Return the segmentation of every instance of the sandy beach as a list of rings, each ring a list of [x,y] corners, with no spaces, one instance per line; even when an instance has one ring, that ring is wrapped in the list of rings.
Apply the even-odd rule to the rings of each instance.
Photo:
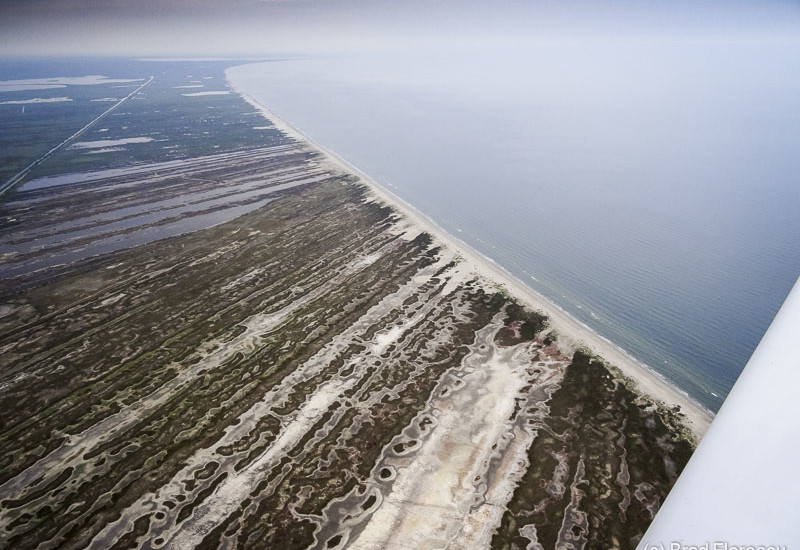
[[[474,250],[462,241],[448,233],[426,216],[333,152],[313,141],[299,129],[286,122],[241,90],[236,90],[245,100],[258,110],[280,130],[297,139],[310,143],[322,153],[330,163],[343,172],[357,175],[368,188],[375,199],[392,207],[406,218],[408,222],[420,230],[429,233],[436,241],[460,255],[468,269],[491,284],[498,285],[524,305],[544,313],[550,318],[550,325],[558,334],[559,346],[567,352],[581,346],[588,348],[619,369],[638,384],[639,390],[647,395],[672,407],[677,405],[685,415],[687,426],[699,441],[707,430],[713,417],[712,413],[619,347],[574,318],[552,302],[523,283],[499,265]]]

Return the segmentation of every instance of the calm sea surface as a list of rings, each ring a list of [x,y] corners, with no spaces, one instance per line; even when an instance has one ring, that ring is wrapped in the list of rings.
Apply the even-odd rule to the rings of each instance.
[[[228,70],[231,82],[318,142],[337,153],[605,337],[657,370],[710,409],[718,409],[800,272],[800,53],[796,46],[752,44],[659,45],[562,44],[503,54],[337,57],[250,64]]]

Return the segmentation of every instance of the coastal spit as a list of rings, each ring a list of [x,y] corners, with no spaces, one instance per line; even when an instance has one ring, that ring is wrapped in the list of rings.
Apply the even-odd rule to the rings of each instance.
[[[175,105],[223,104],[261,131],[268,127],[270,139],[179,159],[155,158],[137,164],[109,164],[91,172],[32,181],[10,194],[0,206],[3,221],[0,297],[0,546],[14,549],[53,548],[466,548],[634,548],[689,458],[709,419],[706,413],[613,347],[555,310],[348,167],[237,94],[175,98]],[[157,77],[137,103],[142,105],[160,90]]]

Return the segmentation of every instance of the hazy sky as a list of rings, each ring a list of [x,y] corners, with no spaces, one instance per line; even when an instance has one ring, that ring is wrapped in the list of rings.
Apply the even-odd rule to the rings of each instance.
[[[562,34],[574,37],[592,33],[656,38],[663,35],[688,40],[744,39],[749,40],[797,40],[800,35],[800,1],[613,0],[585,2],[499,0],[495,1],[409,0],[13,0],[0,2],[0,53],[6,55],[48,54],[195,55],[264,55],[272,53],[319,53],[347,51],[438,48],[468,44],[490,48],[498,44],[512,44],[535,35]]]

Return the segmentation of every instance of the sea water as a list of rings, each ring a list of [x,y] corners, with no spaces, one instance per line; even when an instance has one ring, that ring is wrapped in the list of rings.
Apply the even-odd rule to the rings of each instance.
[[[717,410],[800,273],[800,52],[796,46],[748,43],[622,45],[578,43],[535,46],[522,51],[320,57],[235,66],[227,72],[232,83],[325,147],[333,150],[446,229],[678,386],[708,408]]]

